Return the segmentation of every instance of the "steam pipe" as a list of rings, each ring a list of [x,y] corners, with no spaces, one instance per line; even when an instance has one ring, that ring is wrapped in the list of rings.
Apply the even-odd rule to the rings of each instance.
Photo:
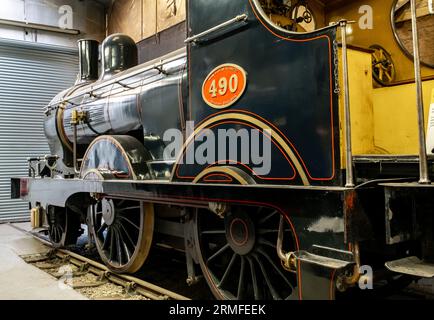
[[[75,174],[79,174],[80,172],[77,168],[77,125],[75,124],[73,124],[73,136],[74,134],[73,143],[73,166]]]
[[[417,99],[418,123],[419,145],[419,154],[420,162],[419,167],[420,175],[419,184],[429,184],[430,182],[428,171],[425,130],[424,111],[423,96],[420,63],[419,42],[417,25],[416,4],[415,0],[410,0],[411,2],[412,29],[413,39],[414,65],[415,78],[416,82]]]
[[[75,174],[79,174],[81,172],[80,171],[77,167],[77,126],[84,117],[84,113],[83,112],[79,112],[75,109],[72,110],[70,124],[72,125],[73,129],[73,167]]]
[[[284,217],[282,216],[281,215],[279,225],[278,236],[276,246],[277,254],[282,263],[282,265],[287,271],[294,272],[296,271],[296,259],[293,252],[289,252],[285,253],[283,250],[283,246],[284,226]]]
[[[283,251],[282,246],[283,248],[283,232],[284,228],[283,219],[284,219],[282,215],[280,218],[278,236],[277,241],[277,245],[276,247],[278,256],[282,261],[286,261],[287,260],[287,256],[286,255]]]

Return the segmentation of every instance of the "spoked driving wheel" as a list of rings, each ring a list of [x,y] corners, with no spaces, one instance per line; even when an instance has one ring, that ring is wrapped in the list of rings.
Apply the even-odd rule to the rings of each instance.
[[[101,258],[111,271],[122,273],[133,273],[139,270],[145,261],[149,253],[152,241],[154,225],[154,213],[152,204],[135,201],[110,199],[104,198],[89,208],[91,231],[93,235],[97,249]]]
[[[75,244],[82,231],[81,228],[80,219],[79,215],[71,211],[66,208],[57,207],[53,206],[48,206],[47,211],[48,228],[48,232],[49,238],[54,247],[58,248],[66,246]]]
[[[252,207],[235,207],[222,218],[208,211],[196,211],[196,242],[199,246],[199,259],[202,271],[214,295],[220,299],[264,299],[268,300],[275,299],[290,299],[292,294],[297,294],[294,288],[296,284],[295,275],[283,268],[277,255],[276,244],[278,235],[280,216],[279,212],[273,209]],[[293,236],[288,225],[284,230],[284,249],[293,248]]]

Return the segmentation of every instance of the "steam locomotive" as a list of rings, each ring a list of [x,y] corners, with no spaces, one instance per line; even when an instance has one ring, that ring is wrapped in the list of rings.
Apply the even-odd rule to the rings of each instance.
[[[410,116],[403,120],[401,128],[394,128],[389,118],[374,111],[372,76],[382,65],[386,73],[391,70],[391,61],[371,62],[375,50],[348,43],[348,21],[311,27],[318,12],[305,1],[288,4],[284,1],[241,0],[187,1],[188,14],[186,47],[145,64],[137,65],[137,46],[130,37],[120,34],[111,35],[102,42],[102,71],[98,73],[99,44],[93,40],[79,40],[80,76],[75,85],[56,96],[45,109],[45,131],[52,154],[29,160],[29,178],[12,178],[12,197],[30,202],[35,227],[46,226],[53,245],[60,247],[74,244],[83,231],[82,224],[87,224],[91,243],[95,245],[102,260],[112,272],[135,273],[145,263],[152,246],[161,244],[182,250],[186,255],[187,282],[193,286],[198,280],[199,269],[217,299],[333,299],[362,285],[384,281],[393,284],[433,276],[433,189],[429,179],[433,177],[433,162],[424,149],[420,156],[405,156],[405,148],[391,134],[399,130],[424,133],[425,127]],[[377,99],[388,101],[389,91],[377,91]],[[413,108],[414,101],[407,102],[403,108]]]

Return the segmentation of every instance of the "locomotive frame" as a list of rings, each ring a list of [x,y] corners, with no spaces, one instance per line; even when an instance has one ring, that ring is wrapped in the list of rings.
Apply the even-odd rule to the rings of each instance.
[[[43,170],[31,169],[31,178],[12,178],[12,197],[27,200],[36,214],[43,214],[53,242],[59,246],[72,244],[80,232],[79,223],[87,223],[102,259],[114,272],[136,272],[148,257],[154,234],[161,241],[186,251],[187,281],[193,285],[198,279],[195,265],[199,265],[215,297],[223,299],[334,299],[341,293],[373,279],[362,273],[362,265],[368,265],[376,271],[373,276],[393,282],[396,278],[433,277],[432,266],[433,255],[432,184],[428,183],[433,174],[432,160],[426,158],[425,140],[422,136],[420,157],[353,155],[351,140],[350,91],[346,32],[342,32],[342,43],[338,44],[337,29],[346,30],[347,21],[309,33],[293,33],[272,24],[255,0],[223,1],[205,5],[203,1],[188,1],[187,48],[141,66],[130,65],[118,75],[109,74],[119,65],[107,66],[99,81],[93,84],[90,63],[81,84],[55,98],[46,110],[48,126],[55,122],[55,132],[48,129],[53,155],[30,161],[47,165]],[[274,154],[272,170],[268,176],[254,175],[252,169],[235,159],[220,159],[209,166],[197,163],[189,165],[179,161],[204,130],[220,128],[246,127],[258,131],[273,142]],[[248,83],[241,97],[220,111],[203,102],[202,88],[204,79],[217,67],[229,63],[235,64],[246,70]],[[163,158],[159,139],[167,128],[178,128],[186,135],[185,120],[197,120],[198,124],[187,138],[180,154],[170,161]],[[111,127],[102,132],[88,119],[100,99],[105,99],[104,106],[122,106],[123,100],[130,109],[127,113],[113,113]],[[132,46],[126,37],[117,36],[117,42],[105,42],[106,47],[116,49],[116,45]],[[126,119],[133,119],[120,136],[115,128],[124,128]],[[76,168],[79,153],[83,156],[81,171]],[[423,116],[419,121],[419,131],[424,133]],[[288,88],[299,88],[290,92],[281,87],[284,82]],[[415,178],[421,170],[420,184]],[[109,163],[110,167],[99,167],[103,163]],[[261,55],[251,54],[264,49]]]

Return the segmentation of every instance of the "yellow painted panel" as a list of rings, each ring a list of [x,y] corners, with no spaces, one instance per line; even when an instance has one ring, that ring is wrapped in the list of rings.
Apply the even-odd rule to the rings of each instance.
[[[374,89],[374,113],[375,135],[375,144],[377,148],[384,150],[384,153],[401,155],[418,154],[418,142],[416,96],[415,84],[409,84],[392,87]],[[426,125],[427,127],[427,120],[431,98],[432,91],[434,88],[434,80],[423,82],[424,105]]]
[[[379,153],[375,150],[374,141],[374,119],[372,94],[373,96],[371,61],[371,54],[363,51],[348,49],[349,76],[350,96],[351,123],[352,129],[352,146],[354,154],[368,154]],[[341,155],[341,163],[343,168],[345,168],[345,138],[344,103],[343,78],[342,65],[340,65],[340,85],[341,89],[339,101],[340,107],[340,115]],[[342,53],[340,49],[339,56],[339,61],[342,61]]]

